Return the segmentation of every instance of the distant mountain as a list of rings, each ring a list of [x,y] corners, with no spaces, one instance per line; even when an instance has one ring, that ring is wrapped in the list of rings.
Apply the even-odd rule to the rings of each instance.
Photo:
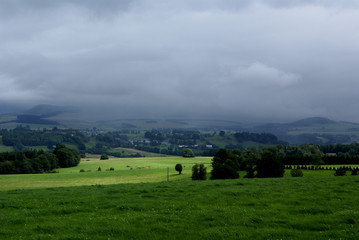
[[[55,116],[63,113],[70,112],[78,112],[78,109],[74,107],[68,106],[57,106],[45,104],[40,104],[42,105],[38,105],[22,113],[25,115],[33,115],[45,117]]]
[[[280,124],[282,123],[276,123],[268,124],[257,126],[251,129],[254,132],[264,132],[271,133],[275,135],[280,139],[288,142],[291,144],[320,144],[318,145],[327,144],[339,144],[354,143],[359,142],[359,124],[355,123],[345,122],[337,122],[326,118],[318,117],[312,117],[288,123]]]
[[[67,106],[57,106],[45,104],[41,104],[43,105],[38,105],[28,110],[17,113],[10,114],[4,115],[0,118],[0,123],[3,127],[7,124],[19,123],[20,124],[30,124],[51,125],[61,125],[58,121],[53,119],[49,119],[50,117],[54,117],[64,113],[74,113],[79,111],[75,107]]]
[[[315,124],[335,124],[336,122],[326,118],[318,117],[311,117],[313,118],[308,118],[299,120],[291,123],[288,125],[293,126],[311,126]]]
[[[234,121],[203,119],[133,119],[127,118],[112,120],[95,121],[91,115],[87,116],[86,111],[82,111],[70,106],[57,106],[44,104],[38,105],[28,110],[16,114],[0,115],[0,128],[14,128],[17,123],[24,124],[31,124],[31,128],[37,128],[51,127],[58,125],[65,128],[88,129],[96,128],[110,131],[121,130],[128,130],[177,129],[181,129],[211,132],[229,131],[234,132],[263,133],[269,133],[275,135],[279,140],[287,142],[290,144],[316,144],[320,145],[331,144],[342,144],[359,143],[359,123],[341,122],[321,117],[313,117],[299,120],[287,123],[271,123],[259,125],[255,125],[252,123],[243,123]]]

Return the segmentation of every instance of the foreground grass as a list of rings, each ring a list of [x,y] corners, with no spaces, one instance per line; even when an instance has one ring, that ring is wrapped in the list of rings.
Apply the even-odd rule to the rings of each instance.
[[[248,179],[213,181],[193,181],[189,180],[167,182],[87,186],[77,187],[0,191],[0,239],[359,239],[359,197],[357,193],[359,177],[355,176],[338,177],[330,176],[308,176],[301,178],[260,179]]]

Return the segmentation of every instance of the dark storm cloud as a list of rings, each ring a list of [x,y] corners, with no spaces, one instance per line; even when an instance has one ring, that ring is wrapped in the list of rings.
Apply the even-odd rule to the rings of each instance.
[[[357,1],[283,1],[279,0],[265,1],[228,1],[210,0],[166,1],[162,0],[152,1],[136,0],[130,1],[90,1],[0,0],[0,102],[3,106],[12,104],[29,106],[42,103],[73,105],[111,110],[108,116],[119,117],[161,117],[230,118],[238,120],[256,118],[264,121],[293,119],[312,116],[321,116],[347,120],[359,121],[359,115],[354,110],[359,99],[356,92],[359,86],[357,65],[359,58],[359,11]]]

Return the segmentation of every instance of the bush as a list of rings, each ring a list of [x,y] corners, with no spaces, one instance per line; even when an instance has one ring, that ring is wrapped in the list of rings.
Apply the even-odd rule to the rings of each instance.
[[[108,160],[109,158],[107,154],[102,154],[100,158],[100,160]]]
[[[290,173],[292,177],[302,177],[303,175],[303,173],[301,169],[291,169]]]
[[[335,176],[345,176],[346,175],[346,171],[345,168],[341,167],[337,169],[336,168],[334,175]]]
[[[101,167],[98,167],[97,171],[101,171],[102,170]]]
[[[85,172],[85,170],[84,169],[80,169],[80,172]]]
[[[254,178],[255,176],[255,170],[254,166],[250,165],[247,165],[246,172],[247,170],[247,174],[243,177],[246,178]]]
[[[232,167],[228,165],[224,164],[217,164],[212,170],[211,175],[211,179],[234,179],[239,178],[239,175],[237,171]]]
[[[199,167],[199,176],[200,180],[206,180],[207,170],[207,168],[203,165],[205,164],[200,164]]]
[[[353,169],[351,173],[351,175],[358,175],[357,171],[359,170]]]
[[[199,164],[195,164],[192,168],[192,180],[199,180]]]
[[[175,170],[179,172],[180,175],[181,173],[183,168],[181,164],[176,164],[175,166]]]
[[[114,171],[114,168],[112,167],[111,166],[110,171]]]
[[[203,165],[205,164],[195,164],[192,168],[192,180],[205,180],[206,178],[207,171],[205,166]]]

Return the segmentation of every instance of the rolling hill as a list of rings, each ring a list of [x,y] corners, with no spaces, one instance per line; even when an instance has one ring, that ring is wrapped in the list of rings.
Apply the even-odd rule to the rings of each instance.
[[[299,120],[289,123],[280,124],[280,123],[267,124],[254,127],[251,130],[254,132],[266,132],[271,133],[275,135],[280,139],[286,141],[291,144],[308,144],[310,143],[322,145],[325,144],[346,144],[359,142],[359,123],[344,122],[340,121],[338,122],[326,118],[316,117]]]

